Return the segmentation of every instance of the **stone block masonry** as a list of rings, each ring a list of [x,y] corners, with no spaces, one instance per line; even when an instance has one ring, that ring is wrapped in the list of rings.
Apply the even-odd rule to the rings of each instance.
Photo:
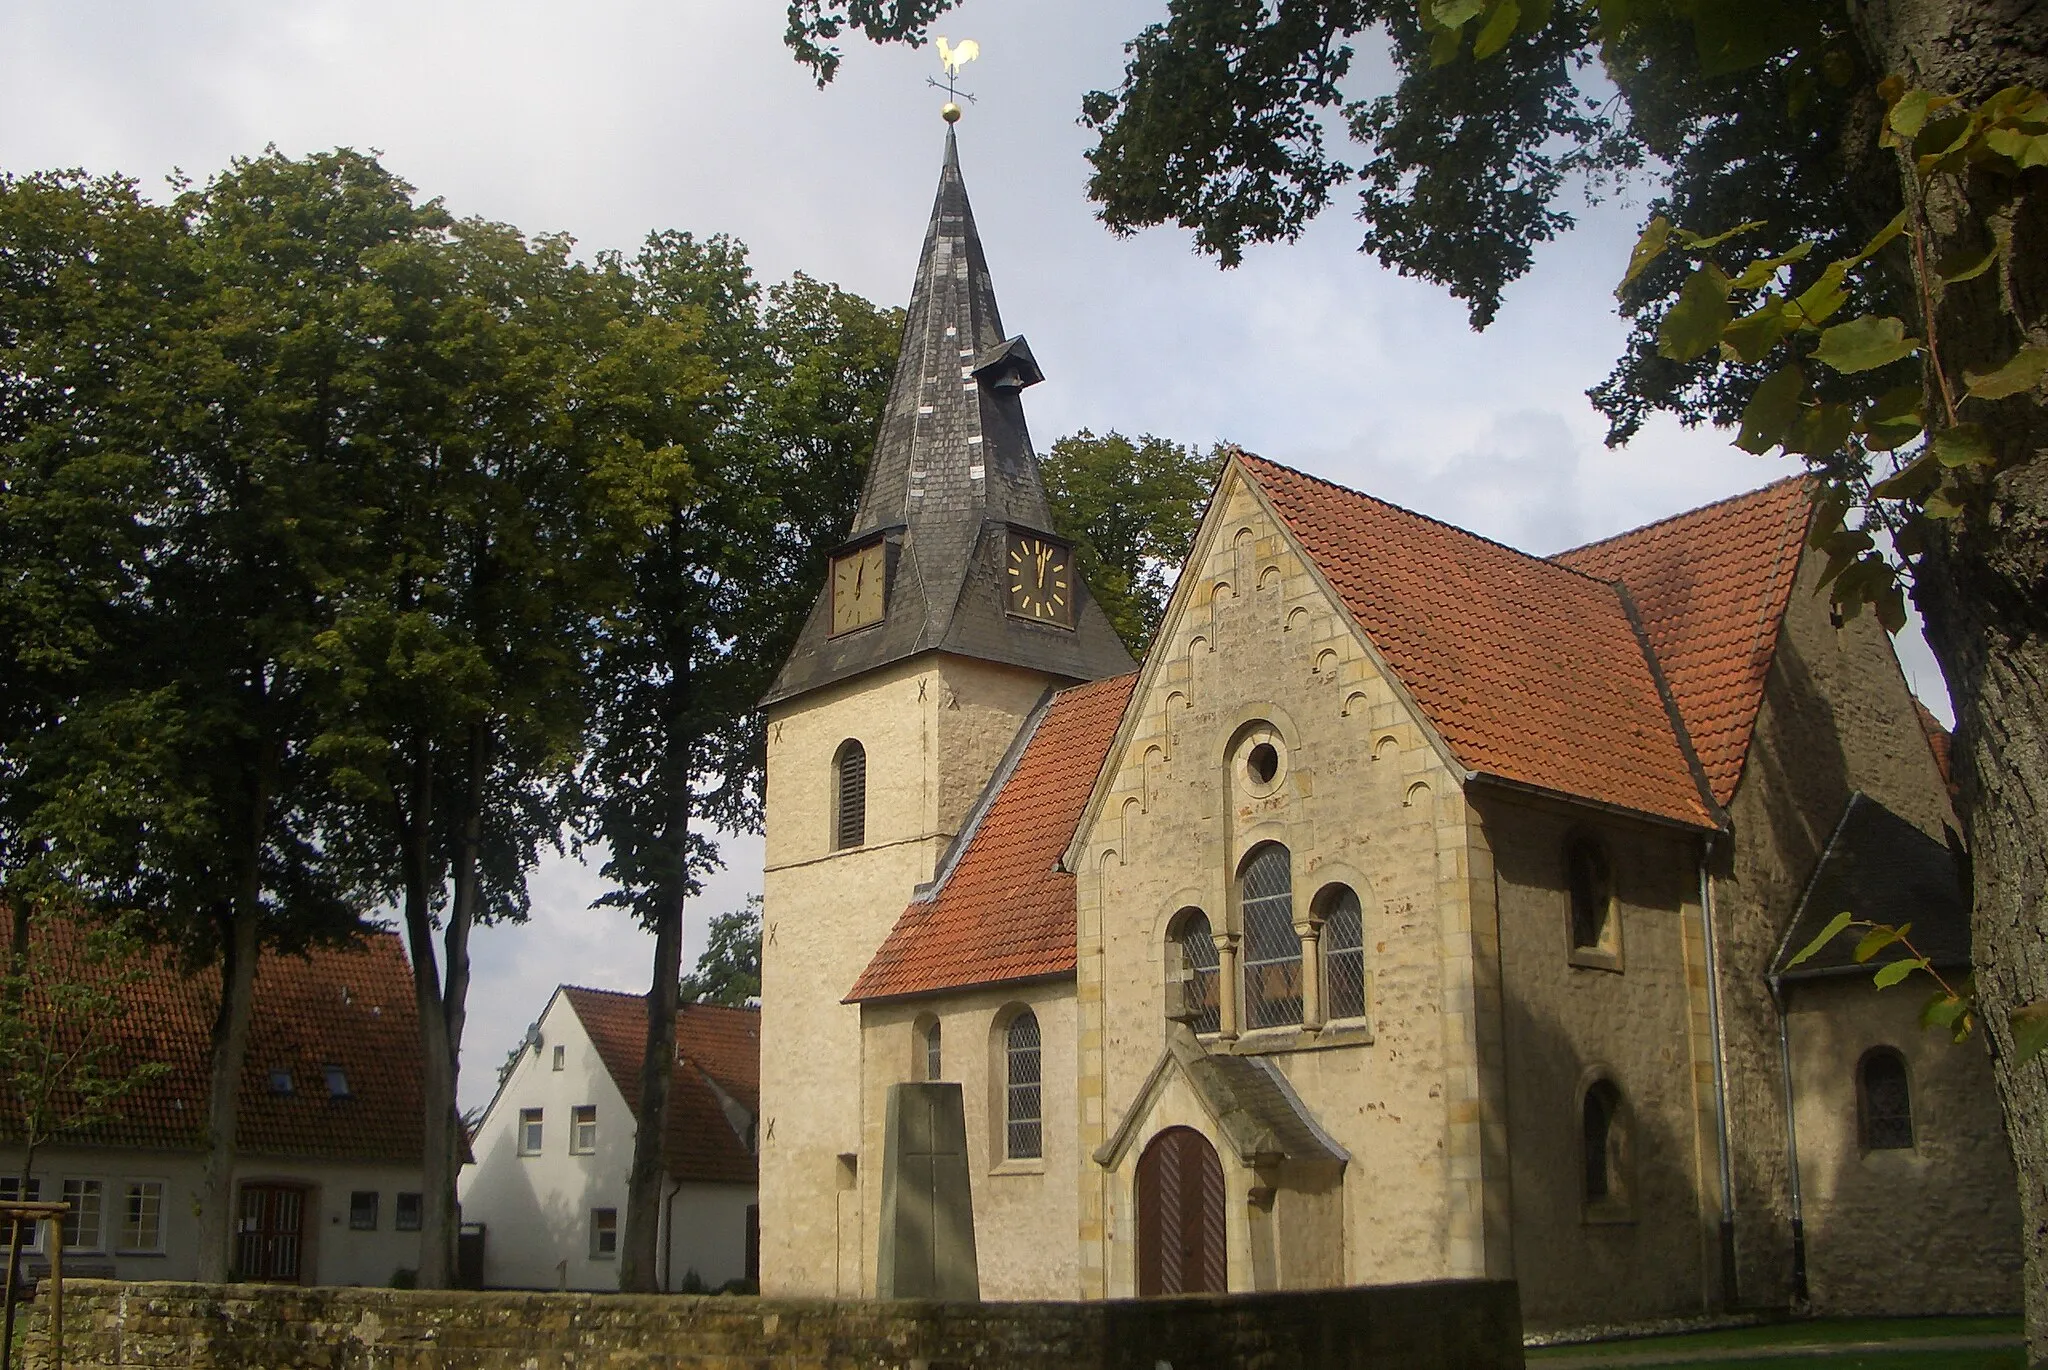
[[[1524,1362],[1516,1286],[1510,1281],[1466,1281],[1230,1296],[1088,1302],[941,1303],[492,1292],[481,1293],[78,1281],[66,1283],[64,1370],[673,1370],[1110,1370],[1520,1370]],[[46,1301],[38,1301],[28,1343],[30,1370],[50,1370]]]

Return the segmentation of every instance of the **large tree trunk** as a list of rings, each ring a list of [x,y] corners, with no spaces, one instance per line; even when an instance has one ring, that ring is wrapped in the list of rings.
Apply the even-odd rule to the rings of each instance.
[[[261,915],[256,890],[250,887],[235,902],[224,937],[221,994],[210,1038],[210,1072],[198,1217],[199,1239],[198,1279],[205,1282],[222,1282],[230,1277],[233,1206],[233,1184],[241,1082],[253,1006],[253,990],[260,944]]]
[[[621,1290],[627,1292],[656,1292],[659,1277],[658,1255],[668,1113],[676,1053],[676,1030],[683,935],[683,890],[686,886],[689,819],[686,796],[683,811],[674,819],[671,836],[676,858],[675,885],[661,895],[655,930],[656,940],[652,980],[647,997],[647,1029],[641,1069],[634,1148],[629,1177],[626,1222],[620,1269]]]
[[[422,1289],[442,1289],[452,1284],[457,1218],[454,1206],[456,1155],[451,1141],[456,1092],[455,1061],[446,1018],[440,960],[435,947],[433,905],[442,888],[442,869],[433,849],[434,790],[430,749],[423,741],[415,740],[407,794],[395,817],[405,862],[404,922],[420,1030],[422,1063],[422,1221],[417,1282]]]
[[[1929,417],[1945,427],[1950,396],[1963,422],[1983,423],[2010,465],[1996,476],[1989,500],[1938,535],[1917,571],[1915,595],[1957,711],[1955,770],[1972,861],[1974,955],[1982,1015],[2020,1184],[2029,1362],[2048,1367],[2048,1056],[2016,1064],[2009,1021],[2013,1009],[2048,999],[2048,426],[2037,393],[1989,403],[1962,398],[1964,369],[1991,369],[2026,344],[2048,345],[2048,169],[2009,178],[1976,171],[1961,180],[1939,175],[1924,186],[1909,169],[1899,168],[1913,220],[1927,233],[1923,263],[1937,262],[1953,248],[1987,246],[1995,229],[2011,233],[2011,250],[1997,272],[1947,288],[1928,278],[1932,317],[1921,321],[1946,379],[1928,372]],[[1868,53],[1880,71],[1975,103],[2016,82],[2048,90],[2048,14],[2038,0],[1881,0],[1859,12]]]

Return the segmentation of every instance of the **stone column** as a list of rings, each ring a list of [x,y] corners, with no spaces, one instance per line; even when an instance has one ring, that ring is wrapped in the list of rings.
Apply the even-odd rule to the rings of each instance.
[[[1319,921],[1309,920],[1294,923],[1294,929],[1301,943],[1303,1004],[1302,1027],[1311,1031],[1320,1029],[1324,1022],[1320,949],[1320,935],[1323,927]]]
[[[1239,1034],[1239,1008],[1241,987],[1239,981],[1239,949],[1242,935],[1232,932],[1215,934],[1219,962],[1218,973],[1219,1007],[1219,1036],[1227,1041],[1234,1040]]]

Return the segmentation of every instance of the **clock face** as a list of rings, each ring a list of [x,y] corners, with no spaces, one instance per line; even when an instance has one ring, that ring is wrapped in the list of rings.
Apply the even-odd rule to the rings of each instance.
[[[1014,615],[1063,627],[1072,627],[1074,613],[1074,577],[1071,552],[1065,545],[1031,534],[1011,532],[1007,541],[1004,576],[1008,611]]]
[[[886,546],[881,540],[835,557],[832,569],[831,633],[837,634],[868,626],[881,620],[885,606]]]

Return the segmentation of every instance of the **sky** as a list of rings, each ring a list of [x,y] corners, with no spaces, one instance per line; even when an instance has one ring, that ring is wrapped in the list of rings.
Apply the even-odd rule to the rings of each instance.
[[[456,213],[573,235],[582,250],[629,249],[655,229],[732,234],[765,282],[803,271],[888,305],[906,302],[944,148],[935,53],[847,40],[839,79],[821,92],[783,46],[781,0],[179,0],[11,0],[0,8],[0,172],[69,167],[129,174],[154,194],[177,172],[199,181],[272,144],[293,156],[342,145],[367,151]],[[1605,376],[1626,335],[1611,298],[1650,187],[1581,213],[1578,230],[1543,248],[1483,335],[1440,288],[1393,274],[1356,250],[1360,230],[1343,193],[1298,243],[1251,249],[1242,268],[1223,273],[1170,227],[1119,240],[1096,222],[1084,193],[1089,135],[1076,124],[1081,94],[1118,83],[1124,41],[1165,12],[1164,0],[967,0],[940,30],[983,49],[960,83],[976,96],[959,128],[962,165],[1008,329],[1027,335],[1048,379],[1026,398],[1038,449],[1082,427],[1206,444],[1222,440],[1543,555],[1790,475],[1795,463],[1740,453],[1723,433],[1656,420],[1624,450],[1603,447],[1604,424],[1582,393]],[[603,888],[594,864],[563,855],[534,872],[532,920],[478,933],[461,1096],[465,1108],[488,1102],[497,1071],[559,982],[644,990],[652,946],[620,913],[588,907]],[[706,920],[761,888],[760,839],[738,836],[686,920],[686,962],[703,950]],[[1916,626],[1899,643],[1910,681],[1939,716],[1953,715]],[[1364,51],[1348,95],[1378,94],[1387,65]]]

